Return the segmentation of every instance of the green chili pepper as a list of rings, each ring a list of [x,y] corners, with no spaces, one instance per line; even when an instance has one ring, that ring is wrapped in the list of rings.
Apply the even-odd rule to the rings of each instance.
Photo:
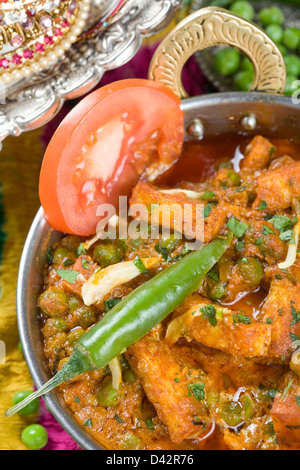
[[[58,373],[37,391],[6,412],[6,416],[11,416],[24,407],[34,399],[49,392],[54,388],[84,372],[102,368],[123,351],[148,333],[155,325],[159,323],[176,308],[190,295],[199,288],[205,276],[222,256],[228,247],[232,239],[232,232],[220,239],[220,237],[198,250],[187,255],[181,260],[155,276],[151,279],[134,290],[129,295],[116,305],[95,325],[84,334],[75,345],[71,356]]]

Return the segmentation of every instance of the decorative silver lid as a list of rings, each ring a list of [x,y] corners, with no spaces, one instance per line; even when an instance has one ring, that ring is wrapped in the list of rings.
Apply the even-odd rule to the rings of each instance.
[[[18,136],[23,132],[40,127],[52,119],[62,106],[65,100],[76,98],[88,92],[99,82],[105,71],[119,67],[129,61],[136,53],[140,47],[144,38],[152,35],[164,28],[172,19],[181,2],[177,0],[128,0],[123,3],[117,14],[107,26],[105,23],[105,19],[121,1],[94,0],[93,7],[98,11],[103,7],[100,14],[105,16],[85,37],[77,42],[54,64],[27,78],[0,87],[0,142],[8,135]]]

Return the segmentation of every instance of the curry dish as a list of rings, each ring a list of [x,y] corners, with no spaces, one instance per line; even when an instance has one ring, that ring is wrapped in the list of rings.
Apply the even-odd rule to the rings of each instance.
[[[300,449],[300,357],[296,349],[300,344],[300,274],[297,248],[299,232],[300,163],[288,142],[270,142],[266,137],[256,136],[250,142],[241,138],[241,148],[244,155],[238,170],[230,152],[220,159],[217,155],[207,157],[202,173],[177,176],[171,171],[168,176],[151,183],[142,180],[133,189],[129,204],[143,204],[150,208],[149,214],[163,204],[191,205],[194,211],[198,204],[204,205],[204,244],[232,230],[233,240],[225,253],[206,276],[199,290],[190,296],[162,322],[103,369],[85,373],[60,386],[60,391],[78,422],[106,449]],[[172,264],[176,263],[189,253],[187,241],[172,234],[167,238],[162,235],[157,239],[135,239],[86,242],[84,238],[68,235],[52,248],[45,272],[44,289],[38,300],[44,341],[44,351],[52,373],[56,373],[67,360],[80,337],[122,299],[139,286]],[[110,288],[84,302],[82,286],[98,271]],[[123,266],[129,269],[128,279],[118,280],[117,276]],[[62,270],[79,273],[75,280],[62,275]],[[199,150],[201,143],[193,149],[190,145],[184,152]]]

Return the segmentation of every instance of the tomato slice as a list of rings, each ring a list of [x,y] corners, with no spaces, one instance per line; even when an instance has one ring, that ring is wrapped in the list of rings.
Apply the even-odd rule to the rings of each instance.
[[[95,233],[99,218],[96,214],[98,207],[102,204],[113,204],[117,209],[119,195],[130,195],[131,190],[140,178],[153,180],[156,176],[170,167],[180,153],[184,136],[183,113],[180,101],[168,88],[152,81],[139,79],[130,79],[112,83],[93,92],[83,99],[66,117],[58,127],[47,148],[41,168],[39,189],[40,199],[48,222],[54,229],[68,233],[88,236]]]

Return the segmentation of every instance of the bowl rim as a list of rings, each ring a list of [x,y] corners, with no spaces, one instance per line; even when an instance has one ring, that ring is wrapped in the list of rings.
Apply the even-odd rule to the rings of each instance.
[[[32,223],[26,239],[20,261],[18,274],[16,298],[18,330],[23,351],[26,362],[34,383],[38,389],[44,384],[47,378],[40,359],[36,356],[34,346],[31,340],[30,330],[32,325],[26,312],[27,304],[23,299],[29,294],[28,277],[28,272],[35,260],[37,249],[39,245],[43,231],[48,230],[52,230],[46,220],[42,207],[38,211]],[[278,95],[268,95],[264,93],[246,92],[222,92],[190,98],[183,101],[183,109],[187,112],[195,110],[200,102],[202,106],[226,103],[248,102],[253,103],[264,102],[278,104],[299,110],[299,106],[292,102],[290,97]],[[66,412],[68,409],[67,405],[64,407],[58,398],[57,394],[51,392],[43,397],[48,409],[57,421],[64,429],[75,441],[80,447],[86,450],[105,450],[99,443],[78,424],[75,420],[72,412]]]

